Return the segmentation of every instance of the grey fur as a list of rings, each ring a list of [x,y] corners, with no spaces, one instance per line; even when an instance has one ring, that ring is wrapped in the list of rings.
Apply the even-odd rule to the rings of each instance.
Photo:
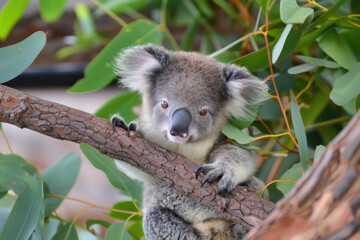
[[[125,86],[141,92],[143,96],[143,108],[138,128],[145,138],[173,151],[183,155],[192,161],[202,165],[196,174],[204,173],[204,183],[220,178],[218,185],[219,194],[226,194],[240,183],[246,183],[255,190],[259,190],[264,184],[253,175],[254,169],[254,152],[229,143],[220,133],[229,116],[244,117],[248,115],[252,106],[260,103],[266,99],[267,86],[261,81],[252,75],[244,68],[233,65],[218,63],[213,59],[196,53],[174,52],[152,45],[146,45],[127,49],[121,53],[117,61],[117,72],[120,77],[119,82]],[[245,231],[241,226],[235,225],[222,218],[220,214],[165,186],[160,182],[154,179],[148,178],[144,195],[144,231],[148,239],[221,239],[240,239]],[[191,116],[191,123],[183,128],[188,130],[188,134],[181,137],[170,131],[173,113],[179,109],[185,109],[187,114]],[[207,113],[203,116],[199,113],[205,109]],[[119,121],[120,117],[113,117],[114,122]]]

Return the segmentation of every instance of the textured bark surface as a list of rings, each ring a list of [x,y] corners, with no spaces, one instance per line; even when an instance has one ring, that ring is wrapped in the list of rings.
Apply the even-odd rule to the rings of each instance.
[[[248,239],[280,240],[297,239],[305,240],[310,239],[326,239],[330,240],[351,239],[360,239],[360,155],[360,113],[358,113],[340,134],[330,143],[311,169],[286,198],[282,202],[278,204],[276,209],[263,224],[260,228],[253,229],[248,235]]]
[[[113,131],[110,123],[106,120],[96,117],[91,114],[52,102],[37,98],[20,91],[0,85],[0,122],[10,123],[21,128],[27,128],[54,138],[80,143],[86,143],[96,148],[101,152],[115,159],[119,159],[156,177],[163,179],[167,185],[205,205],[210,207],[222,213],[224,217],[234,222],[239,223],[249,229],[260,224],[274,208],[274,204],[260,197],[255,193],[243,187],[239,186],[225,198],[216,194],[216,184],[205,184],[202,188],[200,181],[195,178],[195,172],[199,166],[182,156],[164,149],[137,136],[129,138],[124,130]]]

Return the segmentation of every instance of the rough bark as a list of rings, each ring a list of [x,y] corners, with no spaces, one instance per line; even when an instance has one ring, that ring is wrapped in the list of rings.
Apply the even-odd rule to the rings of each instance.
[[[200,181],[195,178],[195,172],[198,166],[184,157],[164,149],[138,136],[128,138],[126,132],[120,128],[115,132],[108,121],[97,117],[91,114],[52,102],[40,99],[20,91],[0,85],[0,121],[36,131],[54,138],[80,143],[86,143],[96,148],[101,152],[113,158],[122,160],[141,170],[161,179],[169,186],[205,205],[210,207],[222,213],[224,217],[234,222],[239,223],[247,228],[251,228],[260,224],[274,208],[274,204],[260,197],[255,193],[244,187],[239,186],[225,198],[216,194],[216,184],[206,184],[202,188]]]
[[[359,112],[334,140],[330,143],[311,169],[309,173],[303,178],[286,198],[282,202],[278,204],[276,209],[262,225],[261,228],[253,229],[248,235],[248,239],[284,240],[293,239],[326,239],[330,240],[351,239],[360,239],[360,170],[360,114]]]

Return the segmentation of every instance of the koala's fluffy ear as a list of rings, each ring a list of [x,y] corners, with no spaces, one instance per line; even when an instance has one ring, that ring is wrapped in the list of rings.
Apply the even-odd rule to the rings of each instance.
[[[116,61],[115,71],[120,78],[119,81],[121,83],[125,86],[133,90],[137,90],[143,93],[145,91],[150,88],[150,78],[155,72],[160,70],[165,66],[168,56],[167,50],[162,47],[160,47],[150,44],[146,45],[138,46],[131,48],[129,48],[120,53]]]
[[[227,111],[230,116],[239,117],[245,117],[249,115],[251,111],[252,106],[257,105],[262,102],[268,99],[267,93],[268,87],[265,83],[248,72],[246,68],[233,65],[223,65],[221,74],[222,80],[226,85],[230,96],[230,100],[228,106]]]

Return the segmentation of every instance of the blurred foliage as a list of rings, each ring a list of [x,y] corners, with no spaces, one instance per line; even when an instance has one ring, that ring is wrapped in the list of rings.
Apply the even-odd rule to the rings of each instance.
[[[267,185],[271,200],[275,202],[287,194],[328,144],[360,108],[360,43],[360,1],[356,0],[279,0],[186,0],[182,1],[138,0],[90,0],[97,8],[92,12],[82,3],[76,6],[75,43],[58,51],[57,56],[63,58],[105,43],[106,47],[90,62],[85,71],[85,77],[70,88],[69,92],[86,92],[98,90],[107,86],[116,78],[112,68],[114,57],[125,48],[139,44],[150,43],[167,46],[171,50],[197,51],[215,58],[219,61],[245,66],[256,75],[265,80],[270,88],[270,99],[259,107],[257,116],[252,116],[248,119],[233,119],[222,131],[236,144],[255,149],[262,158],[257,164],[258,168],[257,174]],[[141,194],[142,184],[129,178],[115,167],[114,161],[86,145],[81,145],[82,150],[92,164],[107,175],[111,184],[129,197],[129,201],[117,203],[110,209],[85,202],[90,207],[108,209],[108,215],[122,221],[114,224],[94,219],[87,221],[86,226],[76,225],[76,219],[81,212],[71,221],[65,221],[53,213],[72,186],[78,173],[77,168],[60,176],[50,173],[56,171],[65,173],[66,167],[81,166],[77,155],[71,154],[40,176],[35,167],[16,155],[0,155],[0,203],[8,203],[11,195],[13,207],[1,234],[0,239],[13,239],[14,234],[19,233],[17,239],[44,239],[44,231],[53,230],[47,238],[62,239],[78,239],[77,231],[83,227],[93,238],[104,239],[90,226],[98,224],[108,229],[105,239],[118,239],[119,234],[124,239],[140,239],[143,235],[141,221]],[[8,81],[26,68],[34,59],[44,44],[43,34],[37,33],[20,43],[32,50],[19,53],[19,45],[15,45],[0,49],[0,62],[1,82]],[[125,93],[115,97],[96,112],[98,116],[106,118],[119,111],[128,122],[136,118],[133,108],[140,105],[141,101],[138,93]],[[29,1],[8,0],[0,12],[0,39],[5,39],[23,13]],[[39,12],[46,22],[56,21],[62,14],[66,1],[39,1]],[[119,33],[111,40],[101,34],[101,29],[96,29],[95,20],[104,15],[109,15],[119,27]],[[169,29],[184,29],[181,38],[175,37]],[[126,15],[134,20],[127,23],[121,18]],[[24,68],[14,69],[12,64],[18,64]],[[4,131],[0,129],[10,149]],[[32,202],[37,204],[22,204],[22,202]],[[8,56],[14,57],[10,62]]]

